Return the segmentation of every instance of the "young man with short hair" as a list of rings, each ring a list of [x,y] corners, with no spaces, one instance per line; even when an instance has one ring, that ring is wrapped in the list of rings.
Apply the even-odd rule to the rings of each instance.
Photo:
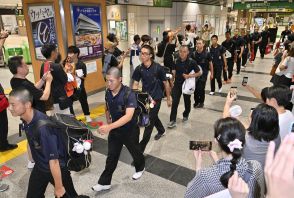
[[[9,102],[10,104],[9,109],[13,117],[20,117],[24,122],[23,130],[25,131],[32,154],[33,158],[36,163],[31,173],[28,186],[27,194],[26,198],[40,198],[45,197],[44,193],[45,193],[48,183],[54,184],[54,193],[56,197],[83,197],[85,198],[89,196],[78,196],[74,188],[70,172],[67,168],[66,163],[66,155],[67,157],[66,147],[62,139],[62,135],[57,130],[47,126],[41,126],[38,130],[40,145],[37,146],[35,137],[34,125],[39,120],[48,118],[45,114],[37,110],[32,107],[33,97],[28,90],[23,88],[13,89],[9,96]]]
[[[231,83],[232,80],[231,79],[233,75],[234,59],[235,51],[235,47],[236,49],[235,43],[231,38],[231,34],[230,32],[226,32],[225,34],[226,40],[222,42],[222,46],[226,49],[226,57],[227,65],[228,67],[226,71],[224,67],[223,70],[223,75],[225,83]]]
[[[168,128],[172,128],[176,127],[176,125],[177,111],[182,94],[182,86],[186,79],[199,77],[202,73],[199,68],[197,64],[193,59],[189,58],[189,50],[188,46],[183,45],[180,47],[179,54],[179,58],[176,60],[175,65],[172,71],[174,78],[174,85],[172,89],[173,96],[173,100],[172,105],[170,116],[170,123],[168,124]],[[189,114],[191,110],[191,95],[188,95],[183,93],[184,100],[185,110],[183,113],[183,122],[189,121],[188,120]],[[193,74],[190,72],[194,71],[194,73]]]
[[[211,92],[208,94],[213,95],[214,95],[215,91],[215,80],[217,80],[219,91],[217,92],[221,93],[222,91],[222,75],[223,67],[226,72],[227,70],[227,64],[225,54],[225,48],[221,45],[218,44],[218,37],[217,35],[213,35],[211,38],[211,42],[212,44],[210,48],[210,54],[211,54],[214,71],[214,77],[211,81],[210,83],[211,85]]]
[[[57,47],[53,44],[47,44],[42,46],[41,51],[41,52],[46,59],[45,63],[41,66],[40,73],[40,79],[47,71],[51,71],[53,78],[51,90],[51,95],[52,93],[54,111],[58,113],[69,114],[70,114],[70,110],[69,108],[72,104],[72,100],[68,98],[67,97],[65,89],[65,86],[68,80],[67,75],[64,70],[62,66],[60,64],[56,64],[55,62],[58,56],[58,54]]]
[[[194,94],[194,103],[193,107],[196,108],[202,108],[204,107],[205,95],[205,89],[208,73],[210,70],[210,79],[211,81],[214,77],[214,71],[213,67],[211,54],[204,48],[205,44],[203,39],[198,39],[196,45],[196,51],[194,52],[192,57],[202,69],[203,73],[196,83],[196,88]]]
[[[158,115],[160,108],[162,99],[164,96],[164,89],[166,92],[168,108],[171,106],[170,87],[166,77],[166,74],[162,66],[154,61],[154,49],[148,45],[144,45],[141,49],[141,58],[142,64],[136,68],[132,77],[134,81],[133,89],[138,89],[139,85],[139,81],[142,80],[142,91],[148,93],[151,97],[154,103],[155,103],[154,108],[151,108],[149,113],[150,119],[150,125],[146,127],[144,133],[143,138],[140,143],[141,149],[144,153],[146,146],[150,139],[154,126],[155,126],[158,132],[154,139],[158,140],[165,135],[165,129],[162,124],[160,120]]]
[[[107,89],[105,94],[106,103],[106,107],[105,112],[107,123],[99,128],[98,132],[103,135],[109,134],[108,137],[108,152],[107,156],[105,169],[98,180],[98,184],[92,187],[92,190],[99,192],[104,190],[108,190],[111,188],[111,184],[112,176],[117,166],[120,155],[123,145],[128,149],[134,160],[134,164],[136,171],[132,178],[135,180],[139,179],[143,174],[145,170],[145,160],[142,152],[139,147],[139,141],[140,131],[139,127],[136,122],[136,118],[133,116],[138,104],[135,93],[131,91],[129,87],[122,85],[122,79],[119,68],[113,67],[107,71],[106,75]],[[128,94],[126,101],[126,94]]]
[[[281,141],[287,134],[291,133],[292,127],[293,122],[294,124],[294,117],[292,113],[288,109],[287,111],[285,107],[289,104],[291,99],[292,93],[289,88],[283,85],[277,85],[268,88],[266,96],[266,104],[270,105],[276,109],[279,115],[279,121]]]
[[[85,80],[87,76],[87,68],[84,62],[79,59],[80,51],[78,47],[74,46],[70,46],[68,49],[68,56],[72,58],[72,60],[75,65],[76,75],[76,79],[78,83],[80,88],[79,102],[80,102],[82,109],[86,119],[86,122],[92,122],[92,119],[90,118],[89,103],[88,105],[87,95],[85,87]]]
[[[239,30],[237,27],[234,31],[234,34],[233,39],[235,43],[236,48],[235,53],[235,60],[237,67],[237,73],[235,74],[239,75],[241,70],[241,60],[244,49],[244,41],[240,35],[239,34]]]

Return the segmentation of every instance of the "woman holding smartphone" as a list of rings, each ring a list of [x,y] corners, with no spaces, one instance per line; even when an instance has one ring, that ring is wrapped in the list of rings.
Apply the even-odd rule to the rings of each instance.
[[[217,121],[214,126],[214,137],[220,148],[222,158],[218,159],[217,153],[211,151],[210,153],[215,163],[210,167],[201,169],[202,159],[203,152],[199,151],[195,151],[194,154],[196,161],[196,175],[188,185],[185,195],[185,198],[204,197],[226,190],[228,187],[229,179],[237,172],[240,177],[248,184],[249,190],[249,198],[259,198],[264,196],[264,184],[265,186],[263,171],[259,162],[253,160],[251,161],[246,161],[242,156],[241,158],[243,148],[245,144],[245,128],[236,118],[227,117]]]

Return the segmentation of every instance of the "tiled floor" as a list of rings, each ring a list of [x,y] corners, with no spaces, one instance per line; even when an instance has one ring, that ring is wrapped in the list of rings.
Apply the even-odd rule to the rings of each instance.
[[[254,64],[247,64],[246,71],[242,72],[240,76],[234,76],[233,81],[231,85],[224,85],[222,93],[214,96],[206,95],[205,108],[200,110],[192,110],[190,116],[188,123],[182,123],[183,100],[180,104],[178,112],[177,128],[170,130],[167,129],[167,135],[158,141],[153,140],[156,131],[154,130],[153,135],[146,149],[146,172],[142,178],[138,181],[132,181],[130,178],[135,169],[129,165],[132,160],[128,152],[125,148],[121,155],[120,161],[113,177],[113,187],[110,192],[98,193],[92,193],[90,187],[96,183],[105,165],[105,161],[107,152],[107,137],[96,134],[93,155],[93,163],[89,169],[79,173],[73,173],[73,179],[78,192],[89,195],[91,197],[165,197],[183,197],[186,184],[194,177],[194,161],[192,153],[189,149],[189,140],[213,140],[213,123],[222,116],[222,111],[225,100],[226,94],[231,86],[238,86],[238,100],[234,103],[241,106],[243,110],[241,120],[246,121],[251,107],[256,106],[258,102],[241,84],[242,78],[245,76],[249,77],[249,84],[255,87],[259,90],[266,86],[270,86],[268,73],[270,70],[273,56],[269,55],[264,59],[257,58]],[[0,193],[0,198],[20,198],[25,196],[30,171],[26,169],[27,158],[25,154],[4,163],[15,171],[11,176],[5,178],[4,182],[10,185],[10,189],[4,193]],[[13,142],[20,142],[24,137],[18,138],[18,127],[19,119],[12,117],[9,112],[9,139]],[[100,104],[103,104],[104,97],[102,92],[89,96],[90,107],[93,108]],[[5,88],[9,88],[9,82],[11,75],[8,69],[0,68],[0,80]],[[159,115],[164,125],[168,124],[170,111],[164,101]],[[124,83],[128,85],[129,67],[127,60],[124,67]],[[46,193],[49,197],[53,197],[53,188],[49,187]],[[205,157],[204,162],[204,166],[211,164],[211,159]],[[77,114],[81,113],[81,108],[78,102],[75,106]],[[210,90],[209,81],[206,86],[207,94]],[[97,119],[105,122],[104,115]],[[32,79],[32,72],[28,78]]]

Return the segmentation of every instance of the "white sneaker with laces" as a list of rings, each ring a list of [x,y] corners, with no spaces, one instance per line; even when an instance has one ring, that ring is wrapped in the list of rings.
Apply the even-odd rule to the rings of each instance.
[[[93,185],[92,190],[98,192],[108,190],[111,188],[111,185],[102,185],[98,184],[94,186]]]
[[[133,180],[138,180],[143,174],[145,170],[145,167],[143,170],[135,173],[132,177]]]
[[[35,162],[33,162],[29,160],[27,166],[28,169],[33,169],[35,165]]]
[[[220,88],[218,92],[221,93],[222,92],[222,88]]]
[[[215,93],[214,92],[210,92],[209,95],[214,95]]]

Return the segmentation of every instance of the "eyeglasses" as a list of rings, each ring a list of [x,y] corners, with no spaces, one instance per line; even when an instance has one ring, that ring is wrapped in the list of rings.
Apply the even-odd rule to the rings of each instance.
[[[142,52],[141,54],[142,56],[146,56],[150,55],[150,54],[146,52]]]

